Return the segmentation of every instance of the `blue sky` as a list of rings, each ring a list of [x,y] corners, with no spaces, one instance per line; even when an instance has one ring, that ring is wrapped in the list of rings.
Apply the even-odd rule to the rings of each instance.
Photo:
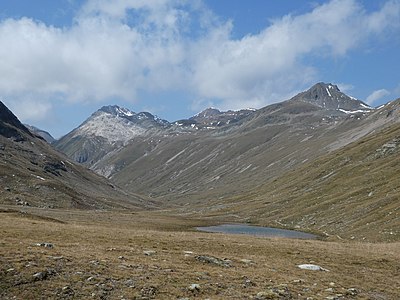
[[[115,103],[137,112],[148,111],[170,121],[189,117],[210,105],[224,110],[250,107],[258,108],[284,100],[320,81],[338,84],[342,91],[376,106],[400,97],[400,5],[400,0],[321,0],[317,1],[295,0],[114,0],[11,0],[0,2],[0,98],[23,122],[40,127],[59,137],[76,127],[101,106]]]

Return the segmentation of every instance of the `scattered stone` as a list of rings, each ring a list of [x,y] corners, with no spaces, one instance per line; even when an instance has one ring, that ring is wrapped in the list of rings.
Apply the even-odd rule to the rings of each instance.
[[[157,253],[156,251],[152,250],[147,250],[143,251],[144,255],[149,256],[151,256]]]
[[[334,292],[333,288],[328,288],[324,290],[327,292]]]
[[[55,275],[56,273],[56,271],[52,269],[49,269],[44,271],[36,273],[33,276],[35,281],[40,281],[45,280],[51,276]]]
[[[125,260],[125,257],[123,256],[119,256],[118,259],[123,260]]]
[[[349,295],[354,296],[358,295],[358,290],[355,288],[348,288],[346,294]]]
[[[251,265],[254,264],[254,261],[253,261],[249,259],[242,259],[239,261],[245,264]]]
[[[130,288],[135,288],[135,282],[131,279],[125,281],[125,285]]]
[[[191,255],[195,253],[192,251],[184,251],[182,252],[186,255]]]
[[[329,270],[321,267],[321,266],[316,265],[312,264],[300,264],[302,265],[298,265],[298,268],[306,270],[320,271],[324,271],[329,272]]]
[[[271,287],[264,291],[257,293],[256,297],[254,298],[257,300],[276,299],[292,299],[291,293],[290,292],[286,284],[285,284],[280,285],[275,287]]]
[[[62,256],[48,256],[49,258],[55,260],[60,260],[65,258]]]
[[[255,298],[256,300],[273,299],[279,299],[279,295],[276,293],[272,291],[268,290],[269,291],[264,291],[257,293],[257,294]]]
[[[331,287],[335,287],[335,283],[334,282],[330,282],[329,285]]]
[[[292,283],[301,283],[304,281],[301,279],[297,279],[292,281],[294,282]]]
[[[36,246],[47,248],[52,248],[55,246],[51,243],[37,243]]]
[[[256,286],[256,284],[248,278],[246,277],[244,277],[244,280],[243,287],[247,288],[248,287],[252,287]]]
[[[140,292],[142,297],[153,298],[156,296],[158,289],[157,287],[153,286],[148,286],[150,287],[146,287],[142,288]]]
[[[16,201],[15,199],[17,205],[24,206],[30,206],[30,202],[29,204],[28,202],[23,200],[18,197],[17,196]]]
[[[12,272],[16,269],[13,268],[8,269],[6,271],[7,273]]]
[[[59,292],[57,292],[57,296],[58,296],[62,298],[73,298],[75,294],[74,290],[69,286],[67,286],[63,287],[60,291],[59,289]]]
[[[200,285],[198,284],[191,284],[188,289],[189,289],[189,291],[195,292],[199,292],[200,290]]]
[[[34,266],[36,266],[38,265],[34,262],[31,261],[29,262],[24,266],[27,268]]]
[[[220,259],[212,256],[208,256],[200,255],[201,256],[196,256],[195,259],[199,261],[204,263],[208,263],[224,267],[231,267],[231,260],[225,259]]]

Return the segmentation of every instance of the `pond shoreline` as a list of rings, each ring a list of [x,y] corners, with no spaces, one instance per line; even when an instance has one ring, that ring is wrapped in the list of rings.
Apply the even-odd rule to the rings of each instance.
[[[214,233],[235,234],[242,234],[262,237],[277,238],[275,237],[281,238],[304,239],[320,239],[321,237],[317,235],[309,233],[293,230],[274,228],[270,227],[266,227],[244,224],[223,224],[221,225],[210,226],[202,227],[196,227],[196,230],[204,232]]]

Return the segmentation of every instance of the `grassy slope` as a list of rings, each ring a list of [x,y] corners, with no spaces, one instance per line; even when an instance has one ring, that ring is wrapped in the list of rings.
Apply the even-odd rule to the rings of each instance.
[[[205,224],[192,219],[172,218],[153,213],[122,213],[25,209],[24,213],[0,211],[0,299],[40,299],[178,299],[182,298],[197,299],[254,299],[261,292],[270,297],[258,299],[323,299],[341,294],[347,299],[398,299],[400,292],[398,285],[399,255],[399,244],[367,244],[277,239],[271,239],[192,232],[191,227]],[[232,267],[228,268],[195,260],[198,254],[230,259]],[[330,270],[330,272],[299,270],[297,264],[314,263]],[[32,275],[48,270],[53,270],[47,278],[36,281]],[[53,243],[54,248],[45,248],[34,245],[43,242]],[[190,291],[191,284],[199,284],[199,291]],[[156,252],[148,257],[143,253],[149,249]]]
[[[400,204],[399,200],[400,190],[400,178],[398,174],[398,167],[400,163],[400,124],[394,124],[385,129],[308,163],[267,182],[262,186],[252,191],[230,199],[215,202],[213,207],[222,207],[213,215],[233,214],[252,222],[265,225],[275,225],[312,231],[343,238],[377,241],[400,241]]]

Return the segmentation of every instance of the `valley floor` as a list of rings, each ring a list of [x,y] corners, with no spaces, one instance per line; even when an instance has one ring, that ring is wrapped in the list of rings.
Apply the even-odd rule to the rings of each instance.
[[[172,217],[160,212],[122,212],[50,210],[1,206],[0,211],[0,299],[7,299],[400,299],[400,243],[376,244],[372,243],[342,242],[258,238],[249,236],[216,234],[195,231],[193,227],[208,225],[205,221]],[[316,264],[330,271],[302,270],[296,266],[300,264]]]

